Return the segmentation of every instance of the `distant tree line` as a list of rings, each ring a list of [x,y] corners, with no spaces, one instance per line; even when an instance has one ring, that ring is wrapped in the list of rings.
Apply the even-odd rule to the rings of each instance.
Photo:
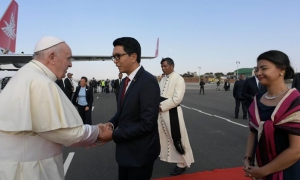
[[[207,72],[203,75],[206,76],[211,76],[213,75],[218,79],[223,76],[225,76],[225,75],[224,73],[220,72],[212,73],[214,72]],[[192,72],[188,71],[187,73],[181,74],[179,74],[183,77],[198,77],[197,72]],[[228,72],[226,75],[234,75],[234,72]],[[201,76],[203,76],[202,74]]]

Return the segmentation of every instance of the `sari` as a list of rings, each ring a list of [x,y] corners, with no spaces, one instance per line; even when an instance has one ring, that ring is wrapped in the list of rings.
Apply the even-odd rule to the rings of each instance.
[[[257,132],[257,142],[264,141],[264,147],[258,142],[255,152],[255,165],[261,167],[267,164],[262,162],[270,162],[277,157],[278,153],[276,151],[276,142],[274,134],[275,130],[279,130],[287,132],[289,134],[300,135],[300,93],[294,88],[289,90],[286,94],[277,105],[274,110],[269,120],[263,121],[261,120],[261,116],[259,113],[258,104],[260,100],[256,95],[254,100],[249,108],[249,125],[250,129],[255,129]],[[268,180],[283,180],[283,171],[279,171],[272,174],[268,175]],[[267,151],[267,156],[263,155],[261,148]],[[265,176],[263,180],[267,179]]]

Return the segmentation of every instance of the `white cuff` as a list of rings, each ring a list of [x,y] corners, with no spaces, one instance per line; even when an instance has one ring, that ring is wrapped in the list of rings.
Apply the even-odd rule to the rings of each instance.
[[[70,146],[73,146],[71,147],[78,146],[87,146],[95,143],[98,137],[100,132],[99,133],[99,129],[98,126],[94,125],[89,125],[85,124],[84,126],[83,124],[84,132],[80,141]]]

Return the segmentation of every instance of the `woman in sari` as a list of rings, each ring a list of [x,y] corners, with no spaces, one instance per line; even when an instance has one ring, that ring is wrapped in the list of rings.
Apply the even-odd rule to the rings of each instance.
[[[300,98],[300,94],[295,88],[291,89],[287,87],[284,80],[293,78],[294,74],[294,71],[290,64],[288,56],[282,52],[273,50],[261,54],[257,59],[257,77],[260,83],[261,84],[267,87],[267,92],[259,93],[255,96],[253,102],[249,108],[250,130],[247,143],[247,147],[244,162],[244,166],[245,176],[252,179],[273,180],[300,180]]]

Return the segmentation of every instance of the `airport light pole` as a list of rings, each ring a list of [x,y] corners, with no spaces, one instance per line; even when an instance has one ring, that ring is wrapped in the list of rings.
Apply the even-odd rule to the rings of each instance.
[[[238,65],[241,63],[238,61],[236,61],[237,67],[237,74],[236,72],[237,76],[236,79],[238,79]]]
[[[199,84],[200,82],[200,71],[201,67],[198,67],[199,71]]]

